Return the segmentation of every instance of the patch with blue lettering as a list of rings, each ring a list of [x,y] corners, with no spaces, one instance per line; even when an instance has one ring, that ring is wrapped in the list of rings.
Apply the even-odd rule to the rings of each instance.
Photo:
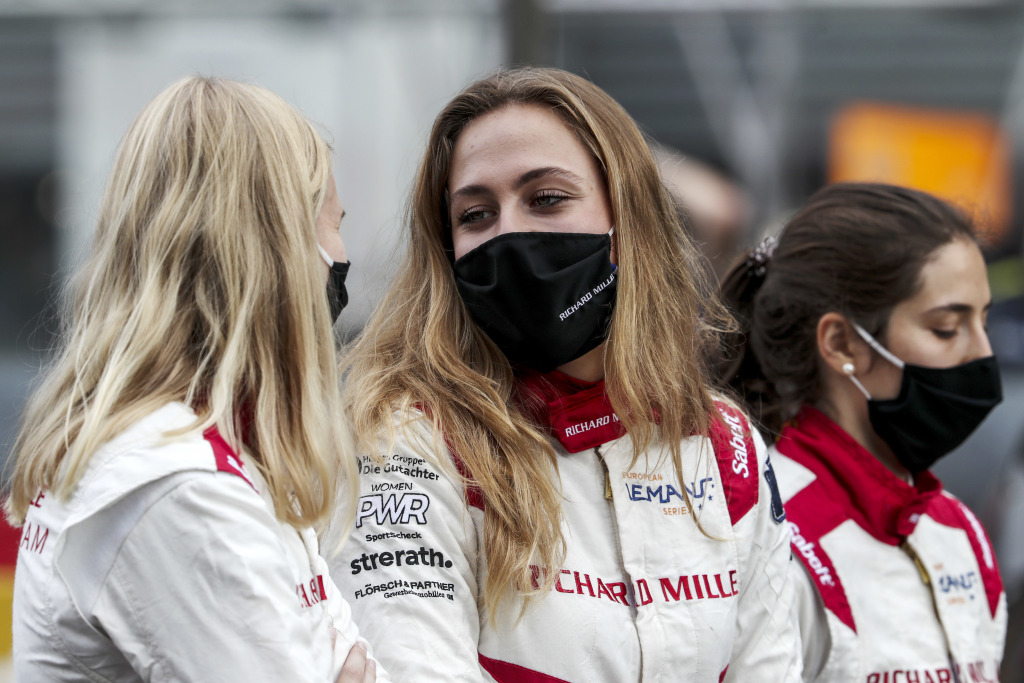
[[[781,523],[786,517],[785,511],[783,506],[774,471],[770,461],[770,458],[766,452],[764,477],[770,488],[771,496],[771,509],[772,519],[777,523]]]

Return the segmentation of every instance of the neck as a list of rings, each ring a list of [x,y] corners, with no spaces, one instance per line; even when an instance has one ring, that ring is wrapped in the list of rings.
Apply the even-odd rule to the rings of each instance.
[[[877,435],[871,427],[866,402],[859,393],[855,396],[846,396],[848,400],[831,401],[824,397],[814,405],[837,424],[896,476],[906,483],[913,485],[913,474],[903,466],[895,456],[888,444]]]
[[[605,342],[584,355],[561,366],[557,369],[567,375],[576,379],[594,382],[604,378],[604,356]]]

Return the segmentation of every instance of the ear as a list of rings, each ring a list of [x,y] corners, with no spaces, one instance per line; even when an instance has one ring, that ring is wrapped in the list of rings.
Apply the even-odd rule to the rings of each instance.
[[[862,341],[846,318],[838,312],[831,311],[822,315],[817,324],[817,346],[819,354],[826,365],[839,375],[859,374],[868,370],[872,359],[867,345]]]

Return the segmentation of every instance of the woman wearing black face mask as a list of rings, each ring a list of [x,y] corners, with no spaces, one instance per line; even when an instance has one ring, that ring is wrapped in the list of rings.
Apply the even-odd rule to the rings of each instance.
[[[722,375],[738,390],[775,442],[772,457],[793,538],[793,552],[802,561],[797,602],[803,640],[805,680],[816,681],[918,681],[996,680],[1005,635],[1006,601],[989,540],[972,512],[946,492],[927,468],[966,439],[1001,398],[999,372],[984,328],[991,297],[984,262],[966,216],[925,193],[887,185],[837,184],[818,191],[788,223],[776,242],[765,242],[732,270],[722,288],[744,328],[721,364]]]
[[[382,662],[397,680],[520,681],[798,681],[800,671],[795,626],[789,618],[792,596],[789,541],[761,442],[739,410],[715,399],[701,353],[723,311],[692,265],[694,255],[644,138],[620,105],[586,80],[554,69],[516,69],[474,83],[448,103],[435,122],[410,204],[408,254],[399,276],[353,352],[348,387],[350,408],[364,454],[357,531],[338,556],[337,575],[372,643],[388,643],[391,655]]]

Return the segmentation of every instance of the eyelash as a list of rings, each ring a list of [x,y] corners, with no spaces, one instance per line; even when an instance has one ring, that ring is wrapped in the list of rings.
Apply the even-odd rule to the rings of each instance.
[[[469,223],[479,222],[482,218],[475,219],[471,218],[474,214],[481,214],[486,212],[486,209],[483,209],[475,207],[468,209],[457,216],[456,221],[459,226]]]
[[[558,201],[549,203],[539,208],[549,208],[558,204],[562,201],[571,198],[567,194],[555,191],[542,191],[532,198],[531,203],[539,200],[550,199],[557,199]]]
[[[952,339],[956,334],[956,330],[949,330],[933,329],[933,334],[934,334],[941,339],[946,340]]]
[[[562,202],[571,198],[570,195],[561,192],[553,191],[541,191],[531,199],[531,204],[541,200],[551,199],[559,201],[553,201],[537,208],[545,209],[554,207]],[[487,209],[473,207],[459,214],[456,219],[458,225],[464,225],[467,223],[473,223],[484,219],[480,218],[471,218],[475,214],[481,214],[487,212]]]

